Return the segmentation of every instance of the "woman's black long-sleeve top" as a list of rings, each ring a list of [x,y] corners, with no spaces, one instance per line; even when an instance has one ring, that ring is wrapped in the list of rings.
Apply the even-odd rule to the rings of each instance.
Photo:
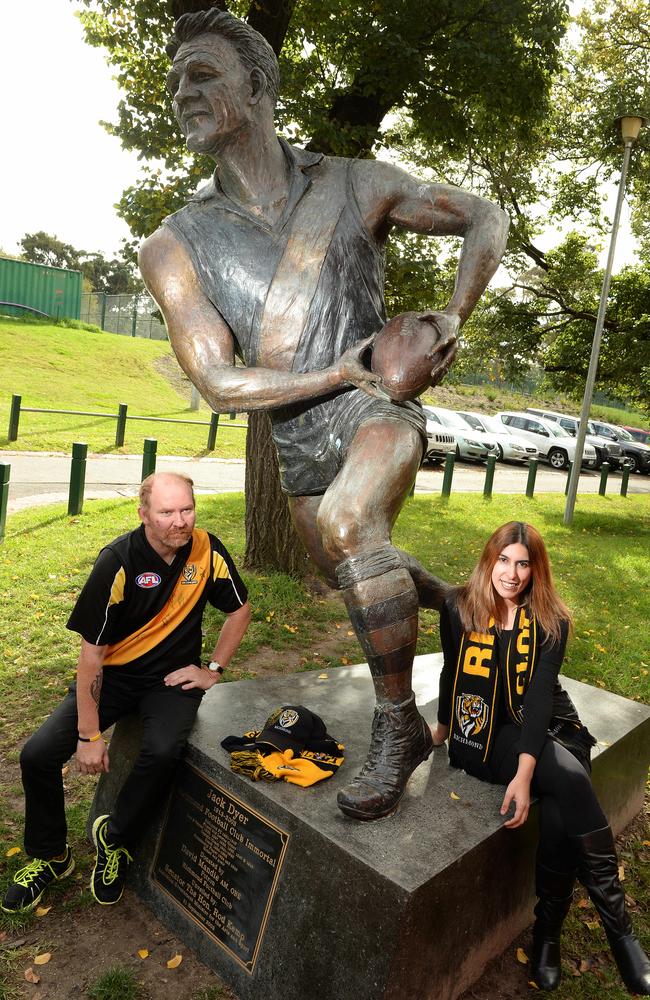
[[[519,753],[527,753],[538,758],[548,732],[562,719],[581,724],[577,712],[569,696],[559,683],[558,676],[563,661],[568,632],[568,622],[562,622],[560,642],[548,641],[545,632],[538,626],[539,646],[539,656],[532,678],[524,696],[522,732],[518,747]],[[453,594],[445,602],[441,611],[440,630],[444,660],[439,689],[438,720],[443,726],[449,726],[452,713],[452,700],[455,676],[463,628]],[[510,631],[502,630],[498,636],[498,660],[501,682],[505,675],[505,654]],[[499,704],[498,719],[509,722],[513,721],[508,714],[503,696],[506,684],[500,683],[501,698]]]

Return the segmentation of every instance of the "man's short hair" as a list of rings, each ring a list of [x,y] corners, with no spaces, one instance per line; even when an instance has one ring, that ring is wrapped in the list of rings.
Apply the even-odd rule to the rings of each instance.
[[[151,494],[155,478],[162,476],[167,476],[177,480],[188,486],[191,494],[193,503],[195,502],[193,486],[194,486],[193,480],[188,476],[182,473],[172,472],[165,472],[161,473],[152,473],[141,482],[139,489],[139,506],[144,509],[149,508]]]
[[[261,70],[266,78],[266,91],[275,106],[278,97],[280,84],[278,60],[272,48],[263,36],[246,22],[225,11],[214,8],[208,10],[184,14],[176,21],[174,32],[166,46],[168,56],[173,59],[182,43],[189,41],[201,34],[210,33],[218,35],[228,40],[236,50],[243,65],[248,71]]]

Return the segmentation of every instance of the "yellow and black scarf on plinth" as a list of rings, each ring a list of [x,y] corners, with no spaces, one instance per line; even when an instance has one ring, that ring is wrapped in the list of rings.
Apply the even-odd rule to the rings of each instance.
[[[517,610],[514,627],[509,637],[503,675],[500,670],[496,639],[497,633],[494,620],[490,619],[487,633],[472,632],[463,634],[460,644],[453,690],[449,746],[450,763],[479,777],[488,777],[488,761],[492,743],[501,687],[505,688],[503,698],[510,716],[515,723],[521,725],[524,696],[534,671],[538,657],[538,632],[535,617],[525,607]]]

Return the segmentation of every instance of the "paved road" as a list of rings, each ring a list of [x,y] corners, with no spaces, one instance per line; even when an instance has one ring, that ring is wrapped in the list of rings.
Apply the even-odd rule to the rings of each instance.
[[[12,512],[39,504],[67,501],[71,456],[57,453],[1,451],[0,462],[11,465],[11,473],[8,511]],[[141,455],[123,456],[90,455],[87,461],[85,497],[89,499],[136,495],[141,473],[142,459]],[[244,486],[244,461],[236,459],[166,457],[158,456],[157,471],[175,470],[184,471],[193,478],[197,491],[206,493],[242,491]],[[495,493],[525,493],[528,468],[500,463],[496,470],[493,489]],[[485,466],[458,462],[455,467],[452,491],[457,492],[482,492],[485,478]],[[539,465],[535,492],[564,492],[567,473],[559,473],[544,465]],[[440,493],[443,475],[442,466],[427,466],[417,474],[416,493]],[[633,475],[629,481],[628,493],[650,493],[650,476]],[[599,484],[599,473],[585,473],[580,478],[579,491],[597,493]],[[612,472],[608,484],[608,493],[618,493],[620,489],[620,475]]]

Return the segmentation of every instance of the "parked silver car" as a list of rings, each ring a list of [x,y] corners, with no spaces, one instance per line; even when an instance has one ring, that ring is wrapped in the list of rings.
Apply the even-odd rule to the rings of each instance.
[[[457,457],[468,460],[485,461],[489,455],[498,455],[496,444],[494,437],[472,429],[471,424],[455,411],[440,407],[425,406],[424,409],[428,419],[438,423],[446,430],[452,431],[455,436]]]
[[[495,417],[473,411],[457,411],[466,420],[475,431],[481,431],[488,435],[495,440],[499,459],[507,461],[527,462],[532,458],[538,459],[538,448],[530,441],[518,435],[506,425],[502,423]]]

